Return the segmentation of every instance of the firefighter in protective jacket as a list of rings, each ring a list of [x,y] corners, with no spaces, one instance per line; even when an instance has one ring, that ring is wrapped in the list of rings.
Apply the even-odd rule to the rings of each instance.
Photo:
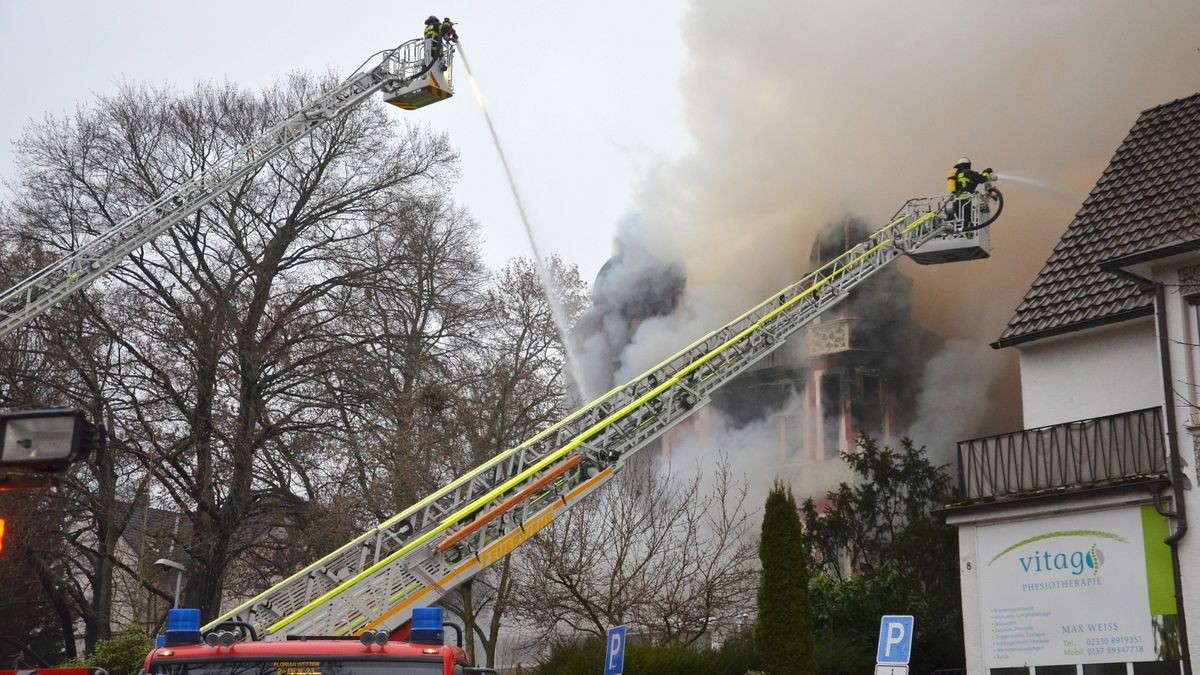
[[[426,20],[423,34],[425,39],[429,42],[428,48],[430,56],[434,59],[441,58],[443,50],[442,29],[442,22],[435,16],[430,15]]]
[[[948,188],[955,198],[954,207],[956,220],[960,220],[963,228],[970,228],[973,224],[973,216],[971,206],[971,200],[979,185],[995,180],[996,176],[991,168],[985,169],[982,173],[972,170],[970,158],[962,157],[958,161],[948,175]]]
[[[455,27],[454,29],[455,24],[449,17],[445,17],[441,25],[440,32],[444,41],[448,43],[458,43],[458,37]]]

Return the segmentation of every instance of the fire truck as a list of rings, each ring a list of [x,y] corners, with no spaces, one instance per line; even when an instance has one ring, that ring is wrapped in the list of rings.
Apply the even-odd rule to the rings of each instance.
[[[443,675],[496,674],[496,670],[471,667],[462,646],[463,630],[454,624],[443,624],[442,608],[428,607],[415,609],[405,641],[393,640],[387,631],[370,630],[345,640],[323,636],[291,636],[285,641],[260,641],[231,630],[217,630],[201,635],[199,611],[194,609],[169,609],[167,630],[159,646],[146,657],[142,675]],[[447,644],[444,639],[445,625],[455,626],[457,643]]]

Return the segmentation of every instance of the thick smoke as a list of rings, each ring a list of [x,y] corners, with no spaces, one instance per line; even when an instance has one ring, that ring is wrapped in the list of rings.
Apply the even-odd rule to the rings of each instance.
[[[957,442],[975,436],[982,420],[990,413],[992,407],[991,384],[996,382],[1002,363],[991,357],[991,348],[975,340],[951,339],[941,350],[925,363],[915,402],[916,417],[906,433],[928,448],[931,460],[938,464],[952,465],[955,460],[953,452]]]
[[[609,372],[631,375],[794,279],[807,268],[807,252],[818,228],[850,211],[881,223],[908,197],[942,192],[946,169],[963,153],[1000,171],[1043,179],[1075,200],[1066,201],[1023,184],[1000,184],[1008,199],[1004,216],[993,230],[994,254],[990,260],[925,268],[902,262],[901,270],[913,279],[914,313],[919,322],[951,340],[945,352],[932,360],[921,385],[919,419],[954,418],[957,438],[1008,430],[1021,425],[1014,352],[980,347],[996,338],[1072,215],[1141,110],[1200,90],[1200,62],[1194,30],[1200,23],[1200,3],[1190,0],[1131,3],[1124,0],[982,3],[806,2],[694,0],[682,26],[692,60],[681,85],[695,152],[651,171],[635,209],[643,215],[637,243],[687,276],[687,287],[668,316],[643,321],[626,338],[609,342]],[[936,424],[913,424],[917,442],[945,444],[956,439],[932,430]],[[943,402],[978,401],[950,412]]]
[[[684,264],[671,247],[648,239],[656,230],[641,217],[632,217],[620,226],[617,243],[617,252],[599,272],[592,289],[592,306],[578,320],[570,337],[581,365],[575,369],[581,382],[572,382],[573,388],[588,400],[641,374],[698,336],[724,323],[761,299],[743,289],[719,283],[688,283]]]
[[[570,382],[571,388],[586,400],[596,397],[622,381],[615,378],[615,373],[626,371],[633,356],[625,352],[645,318],[673,314],[685,289],[686,279],[682,263],[670,249],[649,245],[640,238],[647,231],[642,218],[634,216],[620,226],[616,253],[601,269],[592,288],[592,305],[578,320],[570,336],[577,364]]]

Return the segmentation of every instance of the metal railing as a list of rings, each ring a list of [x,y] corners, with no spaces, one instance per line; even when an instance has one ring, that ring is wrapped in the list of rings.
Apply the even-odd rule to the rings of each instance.
[[[958,444],[959,474],[959,498],[965,500],[1020,496],[1058,488],[1082,487],[1125,479],[1167,476],[1166,448],[1160,407],[1146,409],[964,441]]]

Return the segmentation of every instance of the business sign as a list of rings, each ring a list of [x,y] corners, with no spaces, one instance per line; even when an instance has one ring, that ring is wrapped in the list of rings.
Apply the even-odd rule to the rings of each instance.
[[[1052,665],[1138,662],[1178,659],[1178,643],[1170,551],[1162,541],[1169,531],[1166,519],[1149,506],[1131,506],[977,527],[978,570],[985,667],[992,668]]]
[[[618,626],[609,628],[607,635],[604,675],[622,675],[626,638],[626,626]]]
[[[907,665],[910,660],[914,620],[911,615],[884,615],[881,619],[880,630],[877,648],[877,665]]]

